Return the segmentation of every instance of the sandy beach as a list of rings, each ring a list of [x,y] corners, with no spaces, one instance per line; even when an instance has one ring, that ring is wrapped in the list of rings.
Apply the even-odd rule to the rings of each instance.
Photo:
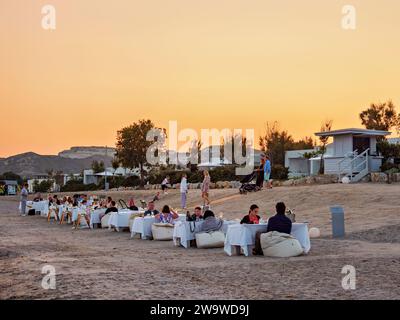
[[[276,188],[242,196],[235,189],[213,190],[211,196],[214,201],[212,208],[216,214],[223,212],[225,219],[239,218],[246,214],[249,206],[254,203],[260,206],[263,217],[271,216],[276,201],[284,201],[289,208],[295,209],[298,222],[308,221],[311,226],[321,228],[321,238],[311,240],[311,252],[306,256],[287,259],[276,259],[261,257],[227,256],[222,249],[186,249],[174,247],[172,242],[160,242],[131,239],[128,232],[112,232],[108,230],[72,230],[70,225],[59,226],[40,217],[20,217],[17,211],[18,201],[16,197],[0,198],[0,299],[267,299],[400,299],[400,185],[363,183],[351,185],[335,184]],[[341,205],[345,208],[347,234],[345,239],[337,240],[331,239],[330,205]],[[44,290],[41,286],[41,268],[48,263],[56,268],[57,290]],[[341,284],[343,276],[340,271],[344,265],[353,265],[357,272],[357,290],[344,291]],[[168,204],[177,207],[179,203],[178,191],[172,191],[161,199],[157,206]],[[188,197],[190,207],[200,202],[199,190],[191,190]],[[155,191],[134,191],[136,199],[151,198]],[[133,192],[113,192],[112,196],[116,199],[129,197]]]

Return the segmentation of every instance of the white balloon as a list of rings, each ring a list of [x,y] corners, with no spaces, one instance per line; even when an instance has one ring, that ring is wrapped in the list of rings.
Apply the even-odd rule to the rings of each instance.
[[[316,238],[320,237],[321,234],[319,228],[313,227],[314,228],[310,228],[309,233],[310,238]]]

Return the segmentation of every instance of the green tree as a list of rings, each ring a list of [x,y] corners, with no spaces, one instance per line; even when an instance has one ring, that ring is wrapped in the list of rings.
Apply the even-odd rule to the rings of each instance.
[[[315,145],[314,140],[313,141],[312,137],[307,137],[306,135],[306,137],[294,142],[292,146],[292,150],[302,150],[313,149]]]
[[[319,137],[320,145],[320,150],[321,158],[319,172],[321,174],[325,173],[324,172],[324,163],[323,159],[326,152],[326,147],[328,143],[330,137],[328,136],[321,136]],[[327,132],[331,131],[333,122],[332,120],[328,120],[324,123],[322,124],[320,132]]]
[[[0,176],[0,180],[12,180],[17,181],[20,186],[23,182],[23,181],[22,177],[17,174],[16,174],[13,172],[6,172],[1,175]]]
[[[146,157],[147,151],[154,142],[155,141],[147,141],[147,135],[150,130],[157,129],[151,120],[140,120],[140,121],[122,129],[117,133],[116,152],[116,157],[122,166],[130,169],[139,168],[140,172],[141,185],[144,185],[144,168],[148,163]]]
[[[103,161],[98,161],[94,160],[92,163],[92,169],[95,174],[97,173],[104,172],[105,170],[105,166]]]
[[[35,179],[33,187],[34,192],[45,193],[50,191],[53,185],[53,181],[51,180],[44,180],[39,183],[39,181]]]
[[[368,129],[389,131],[393,128],[400,132],[400,114],[397,114],[393,102],[390,100],[384,103],[377,103],[379,104],[371,103],[370,107],[360,113],[359,116],[363,125]]]
[[[259,138],[259,143],[261,150],[267,154],[270,158],[273,164],[278,164],[284,166],[285,152],[292,149],[294,144],[294,140],[288,132],[284,130],[281,131],[277,122],[275,122],[271,125],[267,123],[265,134]]]

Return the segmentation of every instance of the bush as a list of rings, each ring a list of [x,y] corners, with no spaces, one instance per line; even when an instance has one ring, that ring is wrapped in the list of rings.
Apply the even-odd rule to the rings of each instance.
[[[53,186],[53,182],[50,180],[44,180],[39,183],[38,181],[35,181],[33,187],[33,191],[36,193],[45,193],[49,192],[52,186]]]
[[[271,171],[271,179],[280,180],[286,180],[288,179],[289,169],[279,164],[276,164],[272,166]]]
[[[387,162],[383,163],[381,167],[380,166],[380,170],[383,172],[386,172],[394,169],[395,170],[396,170],[400,169],[399,165],[394,164],[390,162]],[[391,172],[394,173],[396,172]]]
[[[171,169],[167,169],[165,170],[161,170],[158,172],[151,172],[148,177],[147,180],[150,184],[161,184],[167,175],[168,176],[170,177],[170,184],[175,184],[180,183],[183,174],[186,173],[189,177],[190,173],[189,172],[183,171],[179,171]]]
[[[231,181],[240,180],[240,177],[236,175],[235,168],[237,167],[232,165],[233,166],[224,166],[216,168],[212,170],[210,170],[210,173],[211,181],[215,182],[220,181]]]
[[[122,183],[122,186],[125,187],[135,187],[140,185],[140,177],[136,176],[129,176],[131,177],[127,177]]]
[[[97,185],[95,184],[91,184],[85,185],[82,180],[70,180],[63,186],[62,186],[60,191],[63,192],[70,192],[89,191],[94,191],[99,189]]]
[[[201,183],[203,181],[204,177],[202,172],[197,170],[198,171],[195,171],[188,173],[188,182],[191,183]]]

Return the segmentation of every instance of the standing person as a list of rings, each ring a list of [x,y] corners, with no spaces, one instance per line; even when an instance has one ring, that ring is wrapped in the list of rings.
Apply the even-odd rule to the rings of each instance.
[[[271,174],[271,162],[269,156],[267,156],[265,157],[264,172],[264,182],[266,185],[267,189],[272,189],[272,182],[270,178]]]
[[[202,197],[204,201],[204,204],[208,206],[209,204],[210,206],[209,194],[210,184],[211,182],[209,173],[206,169],[204,172],[204,178],[202,186]]]
[[[24,184],[22,189],[21,192],[21,214],[22,216],[26,216],[26,209],[29,192],[28,191],[28,185],[26,184]]]
[[[165,190],[168,190],[169,186],[169,181],[170,177],[168,176],[166,176],[164,180],[163,180],[161,184],[161,188],[164,193],[164,194],[168,194],[169,193]]]
[[[188,188],[187,179],[187,175],[185,174],[183,174],[180,185],[181,199],[181,205],[182,209],[186,209],[187,199]]]
[[[262,154],[261,156],[260,163],[260,167],[254,171],[258,172],[257,173],[256,185],[257,185],[261,190],[263,186],[264,177],[264,173],[265,159],[265,155]]]

